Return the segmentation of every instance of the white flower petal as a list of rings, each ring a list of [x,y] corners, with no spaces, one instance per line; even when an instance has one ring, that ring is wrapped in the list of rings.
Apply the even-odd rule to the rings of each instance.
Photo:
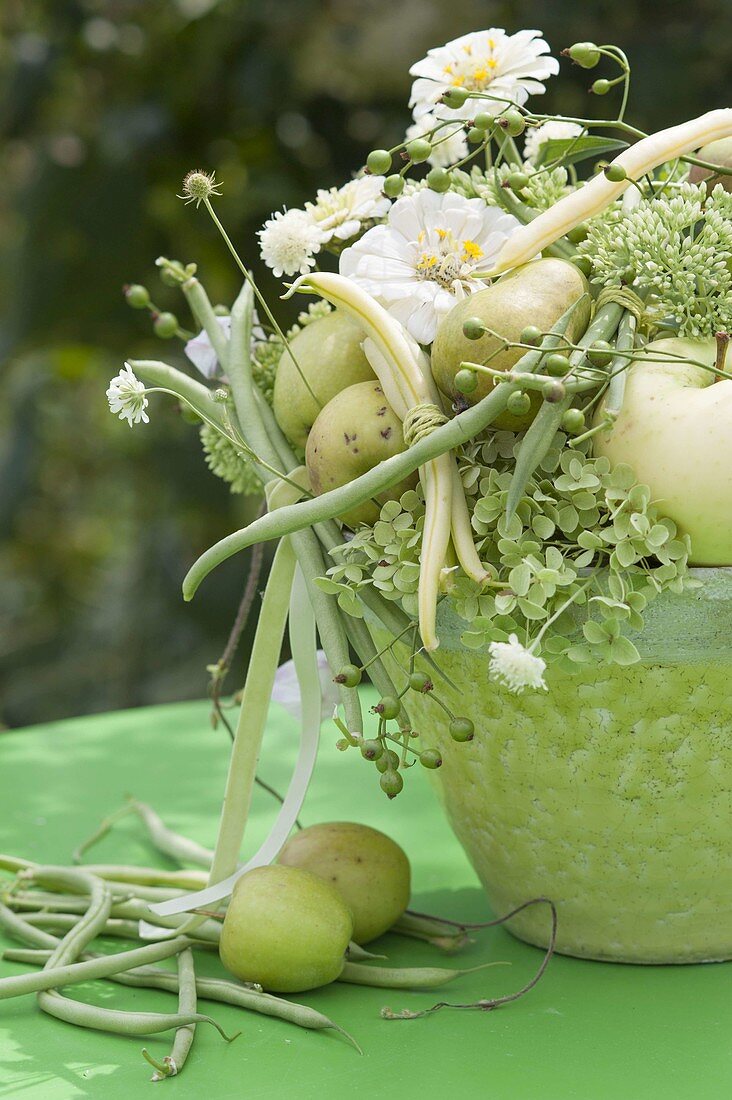
[[[515,694],[520,694],[527,688],[548,690],[543,676],[547,664],[542,658],[538,657],[520,643],[516,634],[510,634],[508,642],[492,642],[489,647],[490,656],[489,675],[500,682]]]
[[[295,718],[301,718],[301,704],[299,687],[293,661],[289,660],[277,668],[271,699],[281,705]],[[333,674],[322,650],[318,650],[317,657],[322,699],[321,716],[322,721],[330,718],[339,702],[339,691],[333,680]]]

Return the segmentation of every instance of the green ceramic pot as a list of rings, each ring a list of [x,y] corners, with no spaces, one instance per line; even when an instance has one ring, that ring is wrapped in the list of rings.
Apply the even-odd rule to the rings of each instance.
[[[434,779],[451,825],[474,866],[496,915],[506,913],[527,899],[543,895],[555,900],[559,913],[558,951],[574,956],[637,963],[685,963],[732,958],[732,569],[694,569],[703,585],[680,596],[665,595],[649,606],[644,634],[634,637],[643,661],[634,667],[591,665],[565,675],[549,670],[547,691],[514,695],[488,681],[488,653],[463,648],[458,638],[465,625],[445,600],[440,607],[438,661],[458,690],[439,688],[452,709],[473,719],[476,738],[469,744],[453,744],[438,706],[410,692],[410,712],[425,746],[439,749],[445,761]],[[511,921],[510,930],[521,939],[545,947],[550,925],[545,907],[532,907]]]

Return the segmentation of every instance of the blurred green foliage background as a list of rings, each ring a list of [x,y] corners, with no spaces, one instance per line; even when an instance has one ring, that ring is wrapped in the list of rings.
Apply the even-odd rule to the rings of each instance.
[[[208,678],[204,667],[221,653],[249,565],[241,556],[213,575],[192,605],[182,604],[179,581],[203,547],[241,523],[252,507],[207,473],[194,430],[164,401],[151,402],[151,424],[131,430],[108,413],[104,391],[126,356],[182,359],[180,347],[155,339],[146,314],[130,312],[120,294],[124,282],[146,282],[159,305],[185,312],[174,291],[159,284],[153,263],[158,254],[195,262],[213,300],[229,302],[237,289],[236,271],[208,220],[175,197],[187,169],[214,167],[225,188],[217,210],[274,301],[278,287],[260,270],[254,233],[274,208],[301,203],[318,188],[344,182],[372,148],[400,141],[408,121],[409,66],[430,47],[482,26],[541,27],[555,52],[577,40],[616,42],[630,54],[634,75],[630,116],[645,128],[658,128],[728,102],[732,34],[729,0],[665,2],[422,0],[2,0],[0,12],[0,723],[12,726],[78,713],[202,695]],[[608,105],[587,95],[588,73],[566,65],[544,100],[555,111],[603,114]]]

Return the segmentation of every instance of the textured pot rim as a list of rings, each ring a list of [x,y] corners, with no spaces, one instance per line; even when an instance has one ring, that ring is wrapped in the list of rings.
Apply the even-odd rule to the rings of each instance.
[[[628,631],[627,635],[634,642],[644,663],[693,663],[726,660],[732,662],[732,567],[691,567],[688,573],[702,584],[681,593],[664,592],[651,602],[644,613],[645,626],[642,631]],[[447,597],[438,605],[437,630],[441,649],[482,655],[487,653],[487,646],[476,649],[464,647],[460,639],[469,624],[459,616],[451,599]],[[578,632],[587,615],[577,613]]]

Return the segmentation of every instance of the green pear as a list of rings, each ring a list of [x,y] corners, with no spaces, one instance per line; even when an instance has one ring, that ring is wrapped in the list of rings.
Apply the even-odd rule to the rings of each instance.
[[[285,350],[278,366],[274,387],[273,404],[275,417],[289,441],[304,449],[308,434],[319,412],[335,395],[348,386],[375,378],[374,373],[362,349],[365,333],[347,314],[334,310],[326,316],[308,324],[290,342],[290,351]]]
[[[640,482],[648,485],[659,510],[671,519],[691,538],[691,563],[697,565],[732,567],[732,380],[716,380],[713,373],[690,362],[665,360],[659,353],[670,353],[714,366],[717,348],[714,340],[700,341],[673,337],[652,342],[638,353],[641,357],[629,368],[622,409],[612,429],[594,437],[594,453],[607,456],[613,466],[622,463],[631,466]],[[599,404],[595,424],[603,423],[604,403]]]
[[[361,824],[344,822],[333,822],[315,825],[301,830],[290,838],[280,853],[279,863],[305,869],[327,881],[342,895],[354,918],[353,940],[362,945],[385,933],[406,910],[410,895],[410,864],[402,848],[382,832]]]
[[[725,167],[732,168],[732,137],[727,137],[712,142],[700,149],[696,154],[697,158],[714,164],[718,164]],[[693,183],[699,183],[706,179],[710,179],[710,183],[713,188],[719,182],[727,192],[732,192],[732,174],[724,175],[715,174],[711,170],[692,165],[689,174],[689,181]]]
[[[509,371],[525,353],[525,349],[513,348],[501,350],[501,339],[488,333],[476,340],[470,340],[463,334],[463,324],[469,318],[477,318],[488,328],[510,342],[518,342],[522,329],[531,324],[547,332],[575,301],[587,293],[588,285],[584,275],[574,264],[550,256],[534,261],[505,276],[486,289],[478,291],[459,302],[445,317],[438,329],[432,349],[431,361],[432,373],[439,388],[460,410],[475,404],[489,393],[496,383],[488,374],[478,374],[478,387],[468,395],[463,395],[454,387],[454,378],[464,361],[486,364],[498,371]],[[541,396],[532,394],[532,406],[523,417],[504,412],[495,423],[496,427],[516,431],[527,428],[541,405]],[[586,302],[575,310],[566,333],[568,339],[573,343],[584,333],[590,317],[590,301],[588,296]]]
[[[242,981],[259,983],[267,990],[283,993],[304,991],[327,984],[337,979],[343,968],[346,950],[352,937],[353,917],[340,893],[321,878],[301,868],[272,865],[249,870],[237,882],[224,919],[219,946],[220,959],[227,970]]]
[[[387,401],[380,384],[376,381],[359,383],[342,390],[321,411],[312,427],[307,442],[305,460],[313,490],[317,496],[348,483],[385,460],[406,450],[401,422]],[[371,524],[378,519],[381,505],[388,500],[397,499],[417,482],[417,474],[413,475],[377,495],[374,499],[349,510],[339,518],[352,529],[362,523]]]

